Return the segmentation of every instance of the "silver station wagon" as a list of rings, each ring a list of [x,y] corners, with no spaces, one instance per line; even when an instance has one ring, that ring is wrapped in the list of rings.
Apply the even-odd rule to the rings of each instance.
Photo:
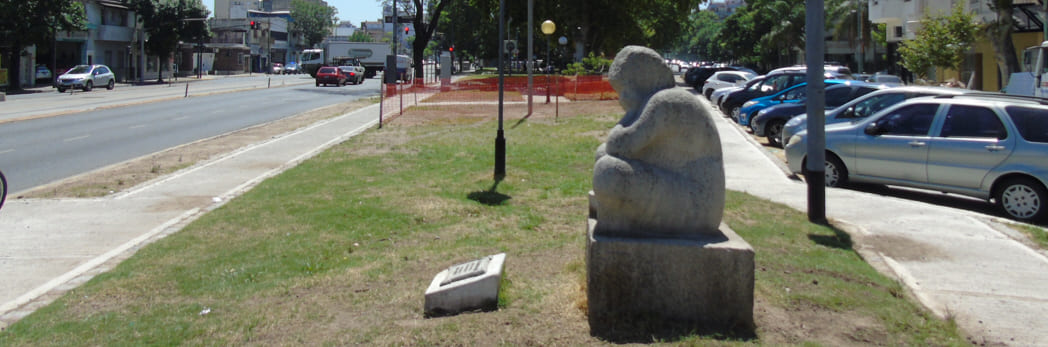
[[[859,182],[913,187],[971,196],[994,202],[1010,217],[1024,221],[1045,220],[1048,208],[1048,100],[991,94],[971,94],[913,98],[885,109],[867,118],[826,126],[826,151],[825,178],[827,186],[840,186],[848,182]],[[804,131],[790,138],[785,150],[790,169],[795,173],[804,173],[808,132]]]

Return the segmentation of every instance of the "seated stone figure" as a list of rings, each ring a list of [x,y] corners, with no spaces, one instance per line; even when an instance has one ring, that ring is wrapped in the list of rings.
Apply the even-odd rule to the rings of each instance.
[[[609,71],[610,83],[619,95],[620,103],[626,111],[624,116],[610,132],[606,142],[597,149],[593,186],[597,222],[593,235],[631,237],[653,237],[697,239],[718,235],[724,207],[725,182],[720,140],[709,105],[699,101],[695,95],[681,88],[676,88],[672,72],[656,52],[646,47],[628,46],[618,53]]]

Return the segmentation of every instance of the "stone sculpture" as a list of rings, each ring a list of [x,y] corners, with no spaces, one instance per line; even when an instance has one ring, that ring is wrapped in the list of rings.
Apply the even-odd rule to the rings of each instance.
[[[718,229],[723,213],[725,188],[721,144],[709,108],[702,105],[695,95],[675,86],[673,74],[655,51],[644,47],[628,46],[618,53],[609,71],[609,81],[619,94],[620,103],[626,111],[625,115],[611,131],[606,142],[597,149],[593,188],[597,200],[596,209],[599,221],[595,233],[599,235],[626,236],[666,236],[693,238],[719,233]]]
[[[608,74],[626,114],[610,132],[606,143],[597,149],[588,227],[587,258],[587,305],[591,333],[618,342],[629,342],[635,339],[665,338],[698,332],[723,333],[735,336],[751,336],[754,329],[753,321],[754,255],[752,247],[721,222],[724,207],[725,183],[721,145],[710,106],[683,88],[676,88],[673,75],[656,51],[631,45],[618,53]]]

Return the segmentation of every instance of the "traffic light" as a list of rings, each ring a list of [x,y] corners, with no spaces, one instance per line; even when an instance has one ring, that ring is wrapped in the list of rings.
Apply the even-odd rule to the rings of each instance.
[[[454,50],[454,46],[453,45],[448,48],[449,52],[453,52]]]
[[[404,30],[405,35],[408,35],[409,33],[409,27],[405,27]]]
[[[257,29],[258,27],[258,23],[255,21],[250,21],[250,28],[253,29]]]

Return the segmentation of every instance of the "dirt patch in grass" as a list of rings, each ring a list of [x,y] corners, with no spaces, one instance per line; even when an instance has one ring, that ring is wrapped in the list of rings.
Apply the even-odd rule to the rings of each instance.
[[[200,162],[231,152],[239,148],[259,142],[326,119],[341,115],[374,103],[374,100],[359,100],[316,109],[291,117],[183,145],[120,163],[23,192],[15,198],[77,198],[106,196],[193,165]]]

